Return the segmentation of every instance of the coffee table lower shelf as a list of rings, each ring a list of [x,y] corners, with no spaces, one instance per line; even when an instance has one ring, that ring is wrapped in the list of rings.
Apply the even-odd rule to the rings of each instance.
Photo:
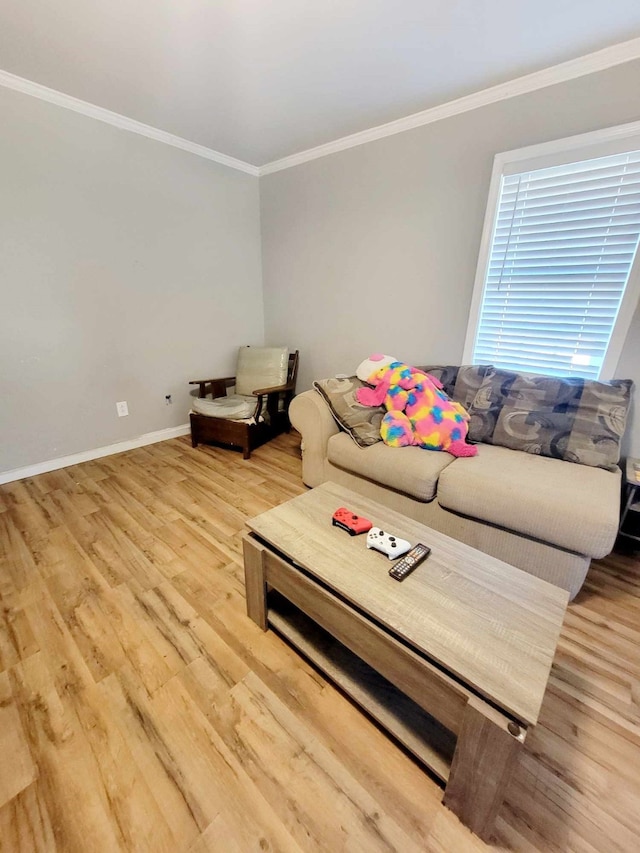
[[[268,595],[268,623],[360,706],[389,733],[433,772],[436,777],[447,784],[456,743],[456,736],[447,729],[375,670],[275,591],[271,590]]]
[[[485,700],[425,656],[401,641],[374,619],[360,611],[264,541],[249,533],[243,538],[247,614],[261,629],[276,628],[338,683],[373,716],[425,763],[445,784],[443,802],[471,829],[487,841],[491,836],[494,822],[527,732],[526,726]],[[398,708],[392,713],[389,701],[380,701],[386,691],[392,684],[410,708],[408,720],[401,720]],[[383,678],[371,688],[368,675],[364,680],[354,675],[354,656]],[[305,615],[305,622],[287,615],[274,604],[283,598]],[[332,647],[317,632],[307,631],[309,620],[338,644]],[[343,650],[352,653],[341,673]],[[451,745],[450,733],[454,734],[453,758],[449,760]],[[423,715],[418,718],[414,703]]]

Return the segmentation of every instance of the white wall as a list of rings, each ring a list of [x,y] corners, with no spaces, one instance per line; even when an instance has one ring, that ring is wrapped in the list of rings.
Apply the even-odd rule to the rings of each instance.
[[[462,355],[493,157],[498,152],[640,119],[640,61],[634,62],[492,105],[261,178],[261,211],[266,341],[286,341],[301,348],[300,389],[310,386],[312,379],[351,370],[371,352],[382,351],[414,363],[459,363]],[[640,386],[640,317],[630,330],[620,362],[619,376],[631,377]],[[640,456],[640,424],[633,424],[626,444]]]
[[[187,422],[189,379],[231,373],[238,344],[262,344],[264,327],[261,275],[258,179],[243,173],[10,90],[0,88],[0,291],[0,472],[99,447]],[[129,403],[130,417],[117,418],[115,403],[124,399]],[[165,394],[173,394],[173,406],[165,405]]]
[[[261,212],[256,178],[10,90],[0,90],[0,473],[106,445],[186,422],[189,403],[187,379],[231,372],[238,344],[263,342],[284,343],[301,349],[300,390],[315,378],[354,368],[365,355],[380,349],[410,361],[457,362],[461,358],[491,167],[495,152],[640,119],[640,62],[634,62],[327,157],[260,179]],[[640,382],[640,309],[636,311],[616,373]],[[640,456],[640,421],[634,416],[625,450]],[[114,407],[117,400],[128,400],[131,416],[118,419]],[[265,317],[261,277],[260,214],[262,218]],[[165,406],[164,394],[173,394],[174,406]]]

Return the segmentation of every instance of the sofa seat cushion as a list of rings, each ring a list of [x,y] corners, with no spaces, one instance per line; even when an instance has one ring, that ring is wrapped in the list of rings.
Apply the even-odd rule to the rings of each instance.
[[[432,501],[435,496],[440,473],[454,461],[454,457],[445,452],[431,451],[415,447],[394,448],[379,442],[368,447],[358,447],[346,433],[342,432],[330,437],[328,444],[328,460],[337,467],[376,482],[424,502]]]
[[[598,558],[610,553],[617,533],[620,484],[620,470],[613,472],[491,445],[478,445],[478,456],[457,460],[442,472],[438,485],[438,502],[442,507],[491,524],[538,539],[586,556]]]

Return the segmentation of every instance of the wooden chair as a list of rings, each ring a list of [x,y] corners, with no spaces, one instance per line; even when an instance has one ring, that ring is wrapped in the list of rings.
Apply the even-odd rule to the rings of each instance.
[[[248,347],[242,347],[239,352],[236,376],[190,381],[191,385],[199,385],[198,400],[220,401],[220,405],[201,404],[203,408],[210,405],[212,414],[205,414],[195,411],[190,413],[192,447],[196,447],[200,443],[212,443],[242,449],[244,459],[250,458],[251,451],[277,435],[291,429],[287,410],[295,392],[299,357],[298,351],[289,354],[286,372],[286,381],[281,384],[253,389],[247,394],[227,396],[227,390],[234,385],[242,391],[249,378],[242,375],[243,366],[250,360],[255,366],[261,353],[274,353],[274,348],[251,348],[251,354],[247,353]],[[224,416],[224,407],[232,411],[231,416]],[[222,416],[217,416],[220,408]],[[242,419],[237,419],[239,411]],[[246,408],[241,407],[244,400]]]

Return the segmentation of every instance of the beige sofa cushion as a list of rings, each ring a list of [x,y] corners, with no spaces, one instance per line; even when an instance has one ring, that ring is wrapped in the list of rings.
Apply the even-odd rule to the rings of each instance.
[[[328,459],[333,465],[391,488],[421,501],[429,501],[434,498],[440,473],[454,461],[454,457],[445,452],[430,451],[415,447],[394,448],[379,442],[368,447],[358,447],[346,433],[342,432],[331,437],[328,442]]]
[[[555,545],[587,556],[599,558],[610,552],[617,534],[620,481],[620,470],[612,472],[597,468],[570,464],[566,462],[491,445],[478,445],[477,457],[459,459],[442,471],[438,484],[438,503],[445,508]]]

